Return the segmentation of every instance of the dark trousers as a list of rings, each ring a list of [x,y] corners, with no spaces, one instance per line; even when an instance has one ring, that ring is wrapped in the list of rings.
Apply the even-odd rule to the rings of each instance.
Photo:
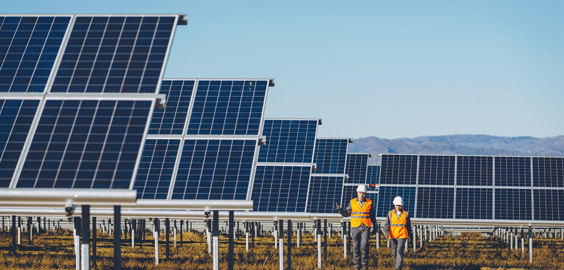
[[[369,259],[368,255],[369,251],[369,230],[371,229],[363,224],[359,227],[351,227],[351,235],[353,242],[353,259],[355,266],[363,266],[367,267]],[[361,252],[362,254],[362,262],[361,259]]]
[[[395,269],[401,269],[403,261],[405,244],[406,244],[407,238],[399,238],[397,239],[390,239],[393,258]]]

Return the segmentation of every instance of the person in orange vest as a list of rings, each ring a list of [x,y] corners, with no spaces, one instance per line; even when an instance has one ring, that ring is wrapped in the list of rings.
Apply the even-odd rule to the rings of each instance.
[[[351,237],[353,241],[353,259],[356,269],[361,269],[361,264],[363,268],[368,269],[369,255],[369,232],[372,227],[372,235],[376,234],[376,221],[374,208],[371,200],[365,197],[367,190],[366,185],[359,185],[357,188],[357,198],[353,198],[344,210],[337,206],[337,209],[343,217],[351,217],[350,223],[351,231]],[[362,262],[361,259],[361,252],[362,254]]]
[[[395,208],[388,212],[386,221],[384,224],[384,231],[387,232],[386,236],[391,245],[394,264],[396,270],[400,269],[401,270],[403,262],[404,252],[405,245],[409,238],[412,238],[411,220],[408,211],[403,210],[403,206],[404,202],[402,197],[396,196],[393,201]]]

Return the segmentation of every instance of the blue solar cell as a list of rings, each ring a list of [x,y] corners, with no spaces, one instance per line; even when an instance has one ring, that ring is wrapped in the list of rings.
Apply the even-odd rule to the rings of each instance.
[[[343,189],[344,176],[311,176],[310,190],[308,200],[308,208],[310,213],[336,213],[332,206],[336,203],[340,203],[342,195]]]
[[[495,201],[495,219],[508,220],[532,220],[531,189],[500,189],[496,188],[494,191]]]
[[[382,155],[381,171],[380,178],[380,184],[408,184],[415,185],[417,180],[416,178],[417,174],[417,155]]]
[[[0,92],[43,92],[52,69],[70,20],[69,16],[60,17],[46,16],[27,16],[23,17],[15,16],[2,16],[0,19]]]
[[[361,184],[365,184],[366,182],[367,165],[368,159],[368,154],[348,154],[347,159],[346,174],[348,174],[349,178],[345,183],[354,184],[352,183]]]
[[[311,166],[257,166],[252,195],[253,202],[255,211],[282,212],[305,212],[311,171]]]
[[[493,157],[489,156],[457,156],[457,185],[472,186],[492,186],[493,182]]]
[[[493,196],[493,190],[490,188],[456,188],[456,212],[455,219],[493,219],[493,210],[492,206]]]
[[[419,156],[419,185],[454,185],[455,169],[455,156],[425,156],[421,155],[423,156]]]
[[[179,148],[180,140],[158,140],[149,139],[145,143],[135,181],[134,187],[137,191],[137,197],[140,199],[166,199],[167,197],[174,169]]]
[[[564,221],[564,190],[556,190],[538,189],[534,189],[534,212],[535,220],[563,221]]]
[[[430,187],[419,187],[417,195],[417,211],[416,218],[438,218],[442,219],[447,218],[453,218],[454,198],[454,188]]]
[[[260,147],[259,156],[259,162],[279,162],[302,163],[312,163],[313,159],[315,139],[318,122],[317,120],[264,120],[264,126],[263,135],[266,136],[267,144]]]
[[[187,133],[191,135],[259,135],[263,111],[268,85],[268,80],[250,81],[216,80],[199,80],[194,99],[194,103]]]
[[[156,93],[171,39],[176,17],[171,16],[78,16],[75,22],[52,88],[50,92],[129,93]]]
[[[416,187],[386,186],[381,186],[379,190],[378,197],[378,201],[377,205],[376,212],[377,217],[386,217],[389,210],[394,209],[393,200],[396,196],[401,196],[404,200],[404,204],[403,208],[410,213],[411,217],[414,217]]]
[[[152,105],[152,101],[54,100],[47,100],[21,173],[17,187],[50,188],[112,188],[128,189],[131,182],[136,161],[147,122],[149,112]]]
[[[245,200],[247,193],[253,165],[253,161],[257,144],[257,140],[221,140],[217,139],[205,140],[192,140],[185,140],[178,171],[172,195],[172,199],[206,199],[229,200]]]
[[[0,187],[5,188],[9,187],[14,172],[21,154],[24,143],[28,136],[29,130],[39,104],[39,100],[0,100]]]
[[[533,183],[535,187],[564,187],[564,158],[541,158],[533,157]]]
[[[378,185],[380,182],[379,178],[380,176],[380,166],[368,166],[367,173],[367,184],[372,185]]]
[[[337,174],[344,174],[345,172],[346,159],[348,144],[348,139],[317,139],[315,149],[314,162],[317,166],[316,173]]]
[[[495,157],[495,186],[506,186],[510,187],[521,186],[531,186],[531,163],[529,157]]]
[[[169,135],[174,134],[182,135],[184,129],[189,106],[195,82],[194,80],[163,80],[161,86],[159,93],[167,96],[165,109],[155,109],[152,116],[149,130],[149,134]]]

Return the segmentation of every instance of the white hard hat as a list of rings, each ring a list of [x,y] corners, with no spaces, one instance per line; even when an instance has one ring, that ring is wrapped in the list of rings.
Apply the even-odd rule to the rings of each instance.
[[[366,185],[361,185],[363,184],[359,185],[358,186],[356,190],[358,192],[362,192],[366,193],[367,191]]]
[[[404,202],[403,198],[399,196],[396,196],[393,201],[394,206],[395,205],[399,205],[403,206]]]

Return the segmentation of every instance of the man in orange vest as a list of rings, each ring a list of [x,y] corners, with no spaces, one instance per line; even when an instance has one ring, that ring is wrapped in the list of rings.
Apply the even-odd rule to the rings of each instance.
[[[351,237],[353,241],[353,259],[356,269],[361,269],[361,264],[363,268],[368,269],[369,254],[369,232],[372,227],[372,234],[376,234],[376,222],[375,213],[371,199],[366,198],[366,194],[367,190],[366,185],[359,185],[357,188],[357,198],[352,199],[346,209],[337,208],[343,217],[351,217],[350,223],[351,229]],[[361,262],[361,250],[362,252],[362,265]]]
[[[404,253],[403,255],[404,248],[408,238],[412,238],[412,234],[410,217],[407,211],[403,210],[403,206],[404,202],[402,197],[398,196],[393,199],[393,203],[396,209],[389,210],[386,221],[384,224],[384,231],[387,232],[387,237],[391,245],[394,264],[396,270],[402,268],[403,259]]]

